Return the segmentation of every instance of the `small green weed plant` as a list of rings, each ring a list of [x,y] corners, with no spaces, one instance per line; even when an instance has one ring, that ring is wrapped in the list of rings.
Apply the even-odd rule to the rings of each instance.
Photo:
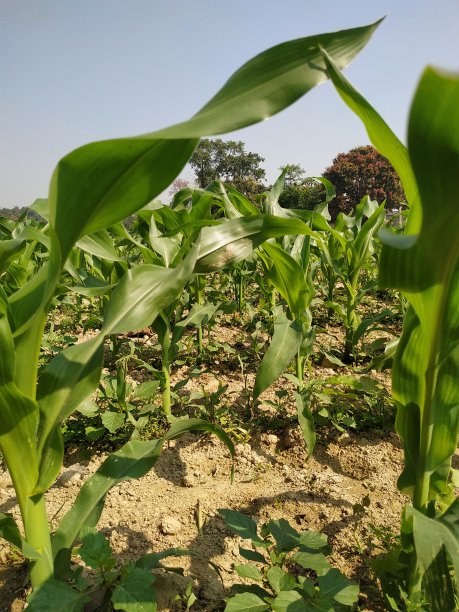
[[[352,610],[358,600],[359,586],[349,581],[338,569],[332,567],[326,556],[331,551],[327,543],[327,536],[318,532],[306,531],[299,533],[284,519],[270,521],[259,528],[253,519],[237,511],[231,510],[219,510],[230,530],[243,539],[249,541],[250,548],[239,546],[239,554],[250,563],[234,565],[234,569],[239,577],[253,581],[254,585],[238,584],[233,586],[234,595],[226,600],[226,612],[240,612],[247,610],[286,612],[293,609],[302,612],[317,610],[324,611]]]

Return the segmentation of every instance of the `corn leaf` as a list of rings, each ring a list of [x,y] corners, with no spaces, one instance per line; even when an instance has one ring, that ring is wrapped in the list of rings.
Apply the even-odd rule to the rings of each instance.
[[[64,572],[70,558],[71,549],[83,526],[92,527],[96,525],[102,512],[105,495],[113,487],[123,481],[144,476],[155,464],[165,441],[177,438],[186,432],[196,430],[209,431],[217,435],[226,445],[232,455],[234,455],[234,446],[223,430],[216,426],[198,419],[182,419],[174,422],[168,432],[160,439],[148,441],[133,440],[125,444],[122,448],[111,455],[105,460],[93,476],[86,481],[80,491],[73,505],[63,518],[53,537],[53,552],[55,560],[56,575],[60,576]]]
[[[459,173],[459,77],[427,68],[423,75],[415,96],[410,116],[408,146],[415,176],[419,187],[422,210],[422,224],[418,236],[398,236],[384,233],[379,281],[381,285],[402,290],[411,305],[405,319],[403,333],[394,358],[393,375],[393,394],[398,406],[396,428],[405,443],[406,465],[399,482],[402,489],[413,495],[415,507],[421,509],[438,494],[445,493],[450,467],[450,458],[456,449],[459,427],[459,264],[459,242],[457,238],[459,223],[459,203],[454,179]]]
[[[291,321],[282,312],[276,320],[274,326],[274,332],[271,343],[266,352],[257,371],[253,392],[254,401],[287,369],[292,360],[299,350],[303,336],[301,323],[297,320]]]

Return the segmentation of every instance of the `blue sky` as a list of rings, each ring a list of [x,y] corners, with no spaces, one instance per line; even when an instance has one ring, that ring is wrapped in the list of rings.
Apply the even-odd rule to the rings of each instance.
[[[0,206],[26,205],[47,194],[49,178],[59,158],[85,142],[149,132],[189,117],[201,107],[240,65],[269,46],[294,38],[366,24],[388,15],[368,45],[347,70],[346,75],[374,105],[403,140],[411,98],[421,72],[427,63],[459,70],[459,0],[374,0],[370,1],[248,0],[93,0],[0,0],[0,161],[1,167]],[[227,136],[245,141],[247,149],[265,157],[264,168],[271,183],[276,177],[280,165],[299,162],[309,175],[320,174],[338,153],[369,141],[363,128],[328,83],[317,88],[282,113],[260,124]],[[183,172],[184,179],[194,179],[190,169]]]

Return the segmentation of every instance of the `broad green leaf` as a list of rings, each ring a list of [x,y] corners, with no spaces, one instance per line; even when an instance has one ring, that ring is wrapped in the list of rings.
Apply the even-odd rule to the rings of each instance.
[[[79,405],[77,409],[78,412],[87,417],[91,418],[95,416],[99,413],[99,407],[95,401],[90,399],[82,401]]]
[[[163,260],[165,267],[169,267],[180,247],[180,244],[175,237],[163,237],[157,227],[154,216],[153,214],[150,219],[149,239],[151,246],[161,258]]]
[[[228,599],[225,609],[225,612],[262,612],[269,609],[269,606],[258,596],[252,593],[240,593]]]
[[[326,80],[325,66],[320,48],[324,47],[342,69],[362,50],[382,20],[379,20],[372,25],[293,40],[268,49],[246,63],[231,77],[217,94],[189,121],[166,129],[158,133],[162,137],[174,138],[221,134],[250,125],[273,115],[298,99],[316,85]]]
[[[91,599],[86,593],[77,591],[61,580],[49,579],[37,589],[34,589],[28,600],[29,604],[27,608],[31,612],[82,612],[85,604]]]
[[[125,417],[122,413],[108,410],[101,414],[101,420],[105,428],[111,433],[115,432],[122,427],[125,421]]]
[[[299,350],[303,336],[301,324],[297,321],[290,321],[284,314],[280,314],[276,320],[274,327],[274,332],[271,343],[266,352],[258,369],[254,385],[253,396],[255,400],[287,369],[292,360]]]
[[[263,250],[273,263],[269,275],[269,280],[285,299],[289,308],[292,319],[299,319],[304,316],[309,304],[309,288],[306,282],[302,266],[291,256],[277,244],[264,243]]]
[[[283,591],[288,591],[292,589],[295,585],[296,581],[294,576],[288,573],[283,570],[278,566],[273,566],[268,569],[267,574],[267,578],[270,584],[273,589],[277,594]]]
[[[37,397],[40,414],[39,440],[38,450],[41,455],[40,477],[35,489],[36,493],[46,491],[56,478],[62,463],[63,449],[59,444],[61,437],[57,431],[60,424],[78,408],[81,402],[87,400],[97,387],[99,383],[103,359],[103,336],[98,336],[86,342],[74,345],[62,351],[48,363],[43,372],[37,388]]]
[[[31,546],[22,538],[17,525],[12,515],[6,513],[0,512],[0,537],[6,540],[22,552],[24,556],[30,559],[37,559],[41,557],[40,553]]]
[[[156,599],[156,592],[152,585],[155,577],[149,572],[141,568],[135,567],[128,572],[122,579],[120,583],[116,586],[111,598],[114,610],[123,610],[127,612],[156,612],[157,608]]]
[[[86,565],[94,569],[99,569],[104,568],[114,560],[113,554],[109,543],[103,534],[94,528],[86,527],[81,530],[81,545],[77,552]]]
[[[351,583],[339,570],[332,568],[324,575],[318,577],[321,598],[331,598],[343,605],[351,606],[358,601],[359,589],[358,585]]]
[[[255,541],[260,539],[257,533],[257,524],[248,516],[238,511],[226,509],[219,509],[218,511],[223,517],[229,529],[242,538]]]
[[[135,137],[92,143],[75,150],[60,161],[52,177],[49,198],[50,223],[57,233],[63,261],[75,242],[84,235],[104,228],[117,222],[143,207],[166,188],[185,165],[200,137],[229,132],[258,122],[282,110],[327,78],[321,48],[325,48],[335,60],[340,69],[345,67],[366,44],[380,22],[368,26],[295,40],[269,49],[248,62],[234,74],[217,94],[190,120],[158,132]]]
[[[293,560],[297,563],[302,567],[306,569],[315,571],[318,576],[322,576],[328,572],[331,568],[330,564],[326,558],[322,553],[318,552],[306,552],[302,551],[294,555]]]
[[[177,323],[174,327],[172,335],[172,343],[176,343],[181,338],[187,326],[198,326],[207,324],[208,322],[220,307],[220,302],[215,304],[209,303],[204,304],[194,303],[187,317]]]
[[[137,385],[134,390],[133,395],[136,399],[145,399],[143,400],[149,399],[153,396],[159,387],[160,381],[156,380],[152,380],[150,381],[146,381]]]
[[[39,446],[39,461],[40,463],[38,480],[32,492],[32,495],[42,494],[47,491],[54,482],[59,474],[64,458],[64,442],[61,428],[54,428],[46,438],[46,443],[43,447]]]
[[[13,382],[0,383],[0,449],[3,455],[14,484],[19,503],[22,509],[33,489],[38,477],[38,462],[35,444],[35,437],[38,420],[38,406],[34,401],[22,393]],[[8,358],[3,354],[2,359]]]
[[[250,216],[224,221],[217,225],[206,227],[202,230],[198,250],[197,263],[194,272],[199,273],[205,273],[217,271],[248,257],[257,247],[270,238],[301,234],[314,235],[310,228],[301,220],[297,218],[281,218],[268,215]]]
[[[424,573],[434,561],[443,546],[445,548],[453,564],[456,576],[459,576],[459,499],[456,499],[444,514],[438,519],[434,519],[430,518],[410,507],[407,509],[409,514],[413,517],[413,534],[417,560],[420,565]]]
[[[413,206],[418,202],[418,193],[416,181],[411,165],[407,149],[377,112],[369,103],[352,85],[338,68],[329,53],[324,50],[323,54],[326,62],[328,74],[340,96],[352,111],[356,113],[365,125],[371,142],[378,151],[392,163],[400,178],[409,204]]]
[[[306,603],[302,596],[295,589],[290,591],[281,591],[272,602],[272,609],[276,612],[312,612],[317,608]]]
[[[328,539],[327,535],[319,532],[313,531],[306,531],[301,533],[300,534],[300,542],[302,546],[306,546],[308,549],[318,549],[322,548],[327,545]]]
[[[268,214],[273,215],[280,217],[286,217],[290,216],[289,211],[285,210],[279,205],[278,201],[281,194],[284,189],[285,176],[288,172],[288,167],[285,168],[275,182],[273,186],[270,190],[266,199],[264,211]]]
[[[15,258],[19,257],[25,246],[25,240],[21,239],[13,239],[9,240],[0,240],[0,275],[6,271],[11,260]]]
[[[294,550],[293,549],[299,546],[299,534],[286,520],[282,518],[278,520],[272,520],[267,524],[267,529],[273,536],[275,540],[277,550],[282,552]]]
[[[76,244],[77,247],[93,255],[109,261],[121,261],[124,259],[119,256],[113,244],[113,242],[107,230],[103,229],[90,235],[82,237]]]
[[[234,569],[238,575],[243,578],[246,578],[258,581],[262,581],[262,575],[260,571],[256,566],[249,564],[240,564],[234,566]]]
[[[37,198],[29,207],[29,208],[39,214],[44,220],[48,221],[49,215],[49,204],[47,198]]]
[[[459,245],[456,229],[459,224],[459,204],[453,178],[459,171],[459,77],[428,68],[424,73],[414,98],[409,121],[408,148],[421,199],[422,221],[418,236],[397,236],[386,233],[382,236],[384,243],[381,258],[379,281],[381,285],[402,290],[411,305],[405,317],[403,334],[398,345],[393,364],[393,394],[398,406],[396,427],[404,442],[406,462],[398,486],[412,495],[415,507],[421,509],[437,495],[445,493],[449,476],[450,458],[456,448],[459,429],[459,292]]]
[[[56,576],[62,575],[70,558],[71,549],[83,526],[92,527],[96,525],[103,507],[103,501],[107,492],[114,486],[122,481],[143,476],[151,469],[158,459],[164,439],[148,441],[132,440],[107,458],[93,476],[86,480],[73,505],[61,521],[53,537],[53,552],[55,559]],[[94,513],[97,508],[98,512]]]
[[[8,514],[1,512],[0,515],[0,537],[6,540],[20,550],[22,546],[21,537],[18,527],[14,518],[12,514]]]
[[[252,561],[260,563],[266,563],[266,560],[264,556],[260,553],[256,551],[239,547],[239,554],[244,558],[250,561]]]
[[[126,272],[113,292],[105,313],[104,323],[101,332],[105,334],[116,334],[139,330],[151,324],[156,317],[178,294],[191,277],[197,252],[192,251],[182,263],[175,268],[164,268],[146,264],[137,266]]]

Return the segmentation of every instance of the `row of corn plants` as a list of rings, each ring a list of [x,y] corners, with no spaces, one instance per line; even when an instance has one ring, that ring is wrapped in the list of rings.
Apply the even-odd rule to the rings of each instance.
[[[0,290],[0,339],[2,354],[0,369],[0,448],[12,479],[22,519],[22,532],[11,515],[1,514],[0,534],[20,549],[31,562],[30,576],[32,587],[30,610],[82,609],[89,593],[72,588],[63,581],[68,574],[72,547],[83,530],[97,525],[108,490],[123,480],[142,476],[154,465],[164,442],[194,428],[213,430],[233,448],[223,431],[202,421],[176,420],[161,440],[132,440],[110,456],[84,485],[70,510],[64,516],[52,534],[46,509],[46,493],[56,479],[63,462],[62,424],[97,388],[101,374],[105,338],[144,328],[160,317],[165,326],[163,352],[169,354],[167,342],[170,305],[195,275],[212,273],[246,257],[267,240],[286,235],[311,235],[311,228],[299,218],[279,218],[269,214],[245,216],[212,223],[205,219],[190,219],[188,231],[183,233],[176,255],[156,232],[158,219],[151,215],[149,222],[150,245],[161,261],[105,269],[110,284],[115,285],[108,295],[103,291],[102,327],[94,338],[60,351],[39,374],[40,351],[46,320],[55,299],[61,290],[59,283],[62,273],[79,274],[72,260],[76,243],[89,254],[110,248],[105,231],[148,204],[178,175],[201,137],[232,131],[257,122],[283,109],[326,78],[323,48],[343,67],[365,46],[376,25],[292,41],[266,51],[243,66],[203,108],[189,120],[161,131],[136,137],[92,143],[70,153],[59,162],[51,179],[48,200],[39,204],[47,223],[40,229],[24,230],[1,242],[1,271],[14,277],[9,264],[15,265],[18,253],[33,260],[15,289]],[[117,609],[129,609],[126,602],[115,601]],[[131,585],[128,573],[124,587]]]

